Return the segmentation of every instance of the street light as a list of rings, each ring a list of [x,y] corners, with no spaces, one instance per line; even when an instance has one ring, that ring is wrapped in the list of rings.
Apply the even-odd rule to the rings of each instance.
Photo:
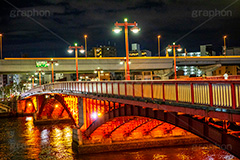
[[[75,54],[76,64],[76,81],[80,80],[78,78],[78,49],[81,49],[79,51],[80,53],[84,53],[85,51],[83,46],[78,46],[77,42],[76,44],[75,42],[74,46],[69,46],[68,52],[71,53],[73,53],[73,48],[75,50]]]
[[[160,58],[160,41],[161,35],[158,35],[157,39],[158,37],[158,55]]]
[[[121,58],[120,63],[122,66],[124,63],[125,73],[125,80],[127,80],[127,76],[126,63],[126,59],[122,59]],[[128,61],[129,66],[131,63],[131,61]]]
[[[84,35],[85,41],[85,57],[87,57],[87,35]]]
[[[173,45],[168,45],[167,50],[169,52],[173,51],[172,50],[173,47],[174,61],[174,69],[175,79],[177,79],[176,66],[176,47],[178,52],[182,51],[182,49],[180,45],[176,45],[174,42]]]
[[[97,72],[99,81],[101,80],[100,77],[101,79],[101,75],[99,74],[104,73],[103,69],[99,69],[101,68],[99,66],[98,68],[94,70],[95,75]]]
[[[223,55],[226,55],[226,40],[227,36],[225,36],[227,35],[223,36],[224,42],[224,46],[223,51],[224,49]]]
[[[137,23],[136,22],[132,23],[128,23],[128,21],[126,17],[124,20],[124,23],[120,23],[116,22],[115,24],[115,28],[112,30],[116,33],[118,33],[122,31],[122,27],[121,29],[120,26],[124,26],[125,35],[125,39],[126,53],[127,69],[127,76],[126,80],[130,80],[130,75],[129,62],[128,64],[129,60],[129,49],[128,34],[128,26],[134,26],[131,29],[132,32],[136,33],[140,31],[141,30],[137,27]]]
[[[2,39],[3,35],[1,33],[0,36],[0,48],[1,56],[1,60],[3,58],[2,53]]]
[[[40,69],[36,71],[35,75],[39,74],[39,84],[41,87],[41,75],[44,75],[45,74],[43,70]]]
[[[58,63],[58,61],[54,61],[52,58],[51,61],[47,61],[48,65],[51,64],[52,74],[52,84],[54,81],[54,74],[53,63],[55,63],[55,67],[56,66],[60,65]]]

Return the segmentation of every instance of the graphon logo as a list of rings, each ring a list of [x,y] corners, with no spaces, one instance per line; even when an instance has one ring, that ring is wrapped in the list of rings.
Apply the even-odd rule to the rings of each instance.
[[[216,146],[223,150],[227,150],[231,151],[232,149],[232,145],[230,144],[220,144],[222,145],[214,144],[216,145],[210,144],[196,144],[192,145],[192,148],[195,149],[197,147],[202,147],[207,148],[211,147]]]
[[[193,10],[192,12],[192,16],[193,18],[202,17],[210,17],[208,18],[213,17],[227,17],[232,16],[232,11],[230,10],[220,10],[214,9],[216,10]]]
[[[33,8],[34,9],[26,10],[11,10],[10,12],[10,16],[11,18],[22,17],[46,17],[51,15],[51,12],[48,10],[37,10]]]

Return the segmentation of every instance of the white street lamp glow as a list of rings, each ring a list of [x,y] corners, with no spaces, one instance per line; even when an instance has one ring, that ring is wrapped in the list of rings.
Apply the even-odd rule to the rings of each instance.
[[[71,53],[69,54],[73,53],[73,50],[71,49],[66,50],[69,52],[67,53]]]
[[[121,66],[124,62],[122,61],[120,61]]]
[[[167,51],[170,52],[173,50],[171,48],[167,48]]]
[[[100,71],[100,73],[104,73],[104,71]]]
[[[135,26],[130,30],[134,33],[138,33],[140,30],[141,29],[136,26]]]
[[[58,66],[59,64],[60,63],[55,63],[55,66]]]
[[[97,73],[97,71],[94,71],[94,73]]]
[[[36,71],[35,75],[39,74],[37,73]]]
[[[177,51],[180,52],[182,51],[182,48],[177,48]]]
[[[42,75],[45,75],[45,72],[42,72]]]
[[[120,33],[122,30],[123,29],[117,26],[112,30],[116,33]]]
[[[128,63],[129,64],[131,64],[130,60]]]
[[[79,51],[80,53],[84,53],[86,51],[84,49],[80,49]]]

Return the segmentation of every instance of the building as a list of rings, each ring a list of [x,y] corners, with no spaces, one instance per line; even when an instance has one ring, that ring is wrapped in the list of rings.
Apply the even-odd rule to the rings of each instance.
[[[236,55],[240,55],[240,47],[230,47],[232,48],[227,48],[226,53],[227,57],[228,56],[234,55],[232,56]]]
[[[115,57],[117,56],[117,52],[116,47],[112,46],[101,46],[99,47],[94,47],[87,53],[88,57]]]
[[[215,50],[214,52],[213,49],[212,44],[208,44],[204,45],[200,45],[200,50],[201,56],[215,56],[216,54]]]
[[[151,56],[151,51],[147,50],[141,50],[140,48],[140,44],[134,43],[132,45],[132,49],[133,50],[129,51],[129,56],[132,57],[147,57]]]

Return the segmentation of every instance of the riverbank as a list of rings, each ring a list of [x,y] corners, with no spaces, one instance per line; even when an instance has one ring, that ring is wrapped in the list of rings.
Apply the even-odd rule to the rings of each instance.
[[[92,144],[88,145],[74,146],[77,144],[73,144],[73,149],[77,147],[77,150],[79,154],[87,154],[107,152],[120,151],[132,150],[139,149],[151,148],[162,147],[181,146],[197,144],[209,143],[209,142],[199,137],[194,135],[189,135],[191,136],[173,137],[169,137],[150,139],[138,140],[122,142],[115,142],[108,144]]]

